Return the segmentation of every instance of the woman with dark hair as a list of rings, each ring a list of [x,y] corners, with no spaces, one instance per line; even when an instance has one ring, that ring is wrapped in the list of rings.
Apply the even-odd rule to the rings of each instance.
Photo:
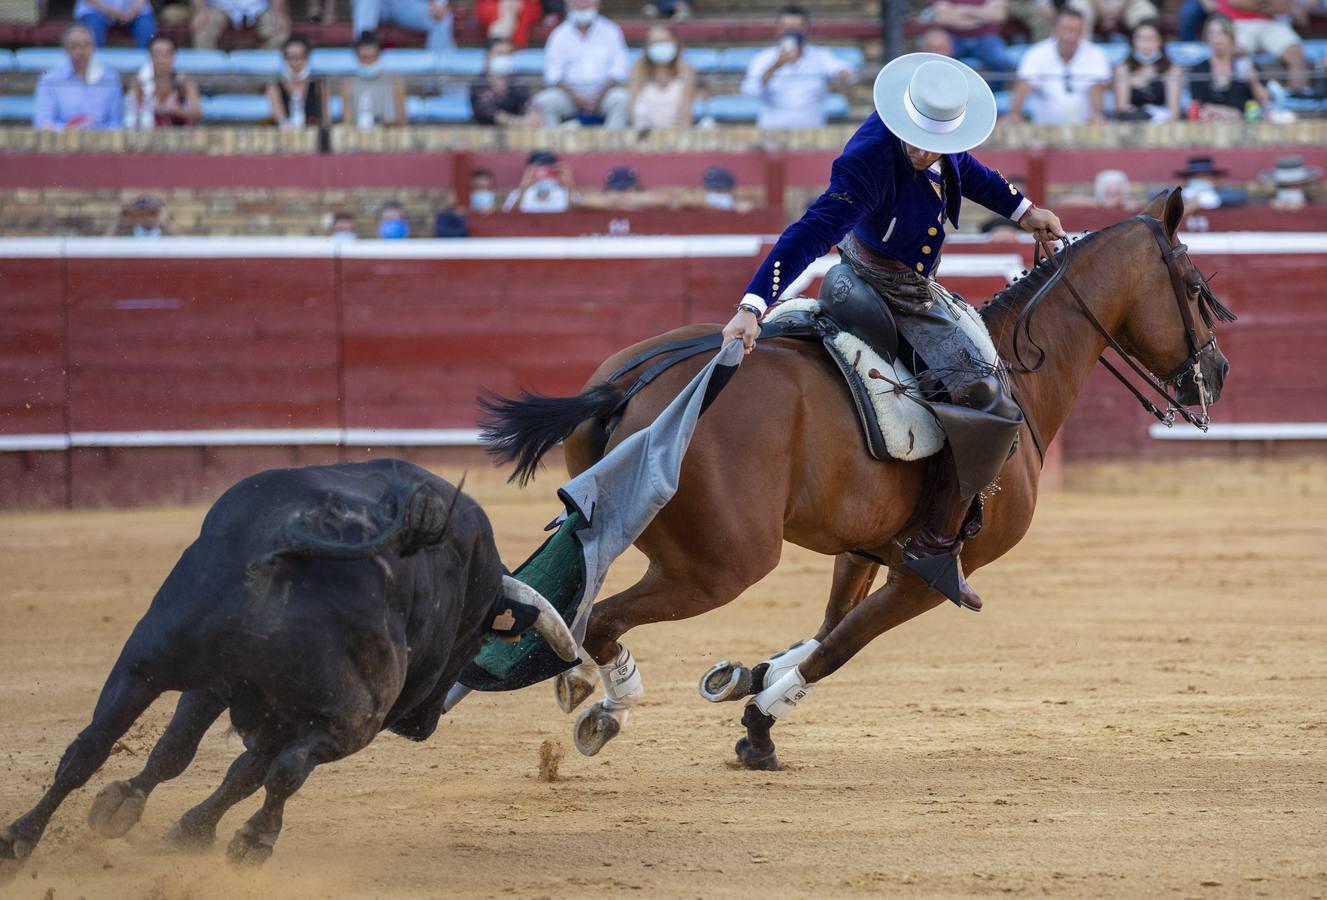
[[[311,76],[309,41],[294,35],[286,41],[283,48],[283,65],[279,77],[268,85],[267,94],[275,121],[283,130],[330,124],[329,107],[321,81]]]
[[[672,31],[665,25],[654,25],[647,32],[645,51],[632,67],[629,76],[629,108],[632,128],[639,130],[673,127],[689,127],[692,122],[692,110],[696,87],[695,70],[681,58],[682,47]]]
[[[1167,58],[1165,38],[1159,21],[1151,18],[1135,26],[1130,35],[1131,52],[1126,59],[1114,68],[1115,109],[1117,118],[1149,120],[1156,123],[1180,120],[1180,100],[1183,76],[1181,68]]]
[[[169,35],[159,34],[153,37],[149,45],[149,60],[139,71],[130,88],[131,102],[129,127],[147,129],[194,125],[201,119],[201,103],[198,85],[191,78],[176,71],[174,67],[176,43]]]
[[[1210,50],[1210,57],[1190,70],[1190,93],[1197,108],[1198,118],[1205,121],[1237,120],[1243,117],[1250,101],[1265,106],[1271,99],[1260,80],[1257,71],[1250,58],[1239,53],[1232,20],[1222,14],[1209,15],[1203,29],[1204,39]]]

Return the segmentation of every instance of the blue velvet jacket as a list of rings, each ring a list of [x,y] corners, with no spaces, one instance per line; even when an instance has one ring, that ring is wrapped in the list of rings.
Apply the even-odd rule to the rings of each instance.
[[[1001,175],[965,152],[943,157],[937,170],[918,171],[907,158],[902,143],[874,112],[851,138],[832,168],[829,186],[800,219],[787,228],[749,284],[744,301],[764,309],[813,262],[851,231],[865,248],[908,265],[924,277],[932,275],[945,235],[945,221],[957,227],[961,197],[966,197],[1005,217],[1016,218],[1032,204]]]

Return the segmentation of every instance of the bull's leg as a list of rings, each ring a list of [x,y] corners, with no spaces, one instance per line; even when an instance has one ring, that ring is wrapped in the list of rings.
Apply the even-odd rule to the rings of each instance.
[[[770,731],[777,720],[786,717],[807,694],[810,686],[834,672],[878,635],[899,625],[944,602],[944,596],[929,589],[916,577],[902,569],[891,570],[884,586],[870,594],[843,618],[805,659],[755,695],[747,706],[742,721],[748,733],[737,745],[738,760],[750,768],[765,769],[778,767]]]
[[[723,660],[709,669],[701,679],[699,690],[702,697],[712,702],[739,700],[758,692],[771,683],[781,674],[778,664],[797,665],[833,630],[846,614],[867,596],[880,565],[856,554],[840,554],[835,561],[834,574],[824,619],[815,637],[808,641],[800,641],[761,664],[749,668],[742,663]],[[775,666],[775,673],[771,675],[771,666]]]
[[[186,692],[181,696],[172,720],[151,753],[142,772],[128,780],[112,782],[97,795],[89,814],[89,826],[103,837],[120,837],[138,822],[150,793],[161,783],[179,776],[191,762],[205,733],[227,707],[227,701],[215,691],[206,689]]]
[[[242,754],[232,763],[219,787],[204,801],[183,814],[170,830],[166,838],[182,848],[209,847],[215,839],[217,826],[225,813],[237,803],[253,794],[262,785],[273,756],[249,750]]]
[[[58,766],[53,784],[33,809],[0,831],[0,865],[6,860],[20,860],[28,856],[39,841],[53,814],[69,793],[83,785],[107,759],[114,744],[163,691],[135,671],[136,667],[121,657],[103,689],[90,723],[67,749]]]
[[[363,740],[348,744],[320,729],[306,734],[279,752],[268,767],[263,784],[266,792],[265,801],[260,810],[240,827],[228,846],[227,855],[232,862],[255,864],[264,862],[271,854],[282,828],[285,802],[299,789],[316,766],[344,757],[372,739],[371,733]]]

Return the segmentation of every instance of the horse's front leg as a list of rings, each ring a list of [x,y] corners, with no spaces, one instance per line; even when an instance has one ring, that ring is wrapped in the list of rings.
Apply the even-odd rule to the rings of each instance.
[[[785,717],[808,695],[812,686],[838,669],[877,636],[943,603],[946,598],[927,587],[919,578],[904,570],[892,569],[885,584],[853,608],[797,665],[783,669],[776,678],[766,678],[767,684],[748,701],[742,720],[748,734],[738,742],[736,749],[739,760],[747,768],[778,769],[771,732],[776,721]]]
[[[813,639],[800,641],[755,667],[748,667],[742,663],[724,660],[711,667],[700,680],[699,691],[701,696],[712,702],[739,700],[758,692],[772,682],[769,675],[771,664],[787,655],[783,662],[796,665],[841,622],[848,613],[868,595],[880,566],[866,557],[845,552],[835,557],[834,574],[823,622]],[[800,655],[793,656],[800,649]]]

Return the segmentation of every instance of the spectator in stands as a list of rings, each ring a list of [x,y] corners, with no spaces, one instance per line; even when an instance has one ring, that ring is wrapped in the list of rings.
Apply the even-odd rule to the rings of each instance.
[[[1261,172],[1259,177],[1262,182],[1276,186],[1276,191],[1269,204],[1274,208],[1288,210],[1299,210],[1309,203],[1309,198],[1306,194],[1305,189],[1320,180],[1323,172],[1321,167],[1305,165],[1302,156],[1295,155],[1278,158],[1273,170]]]
[[[934,25],[925,29],[918,41],[917,48],[919,52],[926,52],[953,58],[955,54],[953,41],[949,32],[944,28]]]
[[[111,237],[157,238],[163,236],[171,236],[176,232],[163,202],[159,198],[152,195],[142,195],[122,207]]]
[[[551,213],[567,211],[577,199],[570,169],[550,151],[536,150],[530,154],[519,186],[507,198],[503,207],[504,212],[514,210],[532,213]]]
[[[667,26],[655,25],[648,30],[644,52],[632,67],[629,78],[629,107],[631,111],[631,127],[638,130],[690,126],[696,87],[696,75],[693,67],[682,59],[680,43]]]
[[[1159,15],[1158,7],[1150,0],[1068,0],[1065,7],[1077,10],[1083,16],[1085,35],[1089,41],[1096,36],[1103,38],[1127,34],[1144,21],[1157,19]]]
[[[363,32],[356,38],[355,49],[357,64],[356,73],[342,82],[342,121],[361,129],[370,129],[378,125],[403,125],[407,123],[405,82],[398,76],[384,73],[380,64],[381,46],[376,32]]]
[[[395,201],[388,201],[381,206],[378,213],[377,234],[380,239],[391,240],[406,239],[409,235],[409,226],[402,205]]]
[[[686,0],[651,0],[642,9],[643,14],[649,18],[667,17],[679,22],[690,18],[692,14],[692,4]]]
[[[290,35],[291,24],[287,9],[287,0],[191,0],[194,11],[190,24],[193,47],[199,49],[216,49],[221,35],[228,26],[238,29],[254,29],[262,47],[268,49],[281,48]]]
[[[577,118],[585,122],[601,117],[606,128],[622,128],[628,125],[628,91],[623,85],[628,75],[628,52],[621,28],[598,13],[598,0],[568,0],[568,18],[554,30],[546,42],[544,81],[549,86],[534,96],[533,104],[546,127],[555,127],[565,120]]]
[[[1187,42],[1199,40],[1206,17],[1210,13],[1216,11],[1215,0],[1181,0],[1178,25],[1178,39]]]
[[[1084,39],[1085,30],[1083,16],[1075,10],[1065,7],[1056,17],[1053,36],[1030,47],[1020,61],[1007,122],[1021,122],[1024,117],[1036,124],[1078,124],[1102,120],[1105,87],[1112,77],[1110,64],[1104,50]]]
[[[1210,50],[1208,59],[1192,67],[1189,73],[1190,89],[1193,105],[1191,111],[1202,121],[1233,121],[1242,118],[1250,102],[1265,106],[1271,99],[1261,82],[1256,68],[1247,56],[1238,53],[1233,22],[1223,14],[1211,14],[1204,27],[1204,38]]]
[[[310,47],[306,40],[298,36],[288,39],[283,49],[284,62],[279,77],[268,85],[267,93],[273,117],[280,128],[287,129],[298,129],[329,124],[328,99],[321,79],[312,77],[310,62]]]
[[[1159,20],[1148,20],[1136,25],[1130,36],[1131,51],[1126,60],[1115,67],[1114,76],[1115,112],[1117,118],[1135,118],[1160,123],[1180,120],[1180,98],[1183,86],[1183,74],[1181,68],[1170,61],[1166,52],[1166,44]]]
[[[347,211],[338,211],[333,216],[329,234],[334,240],[352,240],[357,239],[354,214]]]
[[[1071,193],[1060,195],[1056,200],[1057,206],[1086,207],[1106,209],[1135,210],[1138,205],[1133,198],[1131,183],[1126,173],[1117,169],[1106,169],[1098,172],[1094,178],[1091,193]]]
[[[736,181],[732,172],[724,166],[709,166],[702,174],[703,200],[704,206],[709,209],[739,212],[750,212],[754,205],[737,197],[735,191]]]
[[[394,23],[406,29],[426,33],[426,48],[434,53],[454,49],[453,16],[450,0],[352,0],[353,33],[357,36],[367,31],[377,31],[382,23]]]
[[[741,93],[761,99],[757,121],[758,128],[781,129],[823,127],[826,122],[824,103],[830,85],[847,85],[856,78],[853,69],[828,49],[806,43],[810,17],[803,7],[792,5],[783,8],[778,19],[779,44],[758,53],[749,65],[741,86]]]
[[[1038,42],[1051,36],[1053,28],[1053,16],[1057,7],[1049,0],[1008,0],[1008,19],[1023,26],[1027,30],[1031,42]]]
[[[1188,179],[1181,193],[1187,208],[1211,209],[1226,206],[1241,206],[1247,202],[1247,191],[1241,188],[1224,187],[1219,185],[1218,179],[1227,174],[1226,170],[1218,168],[1210,156],[1189,157],[1184,169],[1175,171],[1174,175]]]
[[[123,103],[120,79],[114,71],[97,63],[94,57],[94,37],[85,25],[73,25],[65,31],[62,44],[69,60],[43,74],[36,85],[33,119],[33,129],[52,130],[96,129],[120,129],[123,125]]]
[[[1007,49],[1000,32],[1007,19],[1007,0],[935,0],[929,8],[932,23],[948,31],[954,51],[947,55],[978,60],[985,71],[995,73],[1006,72],[1009,68]]]
[[[1309,70],[1300,37],[1290,25],[1273,16],[1289,16],[1297,11],[1293,0],[1215,0],[1215,10],[1232,21],[1235,40],[1240,50],[1249,54],[1267,53],[1277,57],[1288,68],[1288,84],[1296,96],[1311,96],[1308,90]]]
[[[471,171],[469,191],[469,209],[472,214],[485,215],[491,214],[497,210],[496,181],[494,174],[491,170],[484,168],[478,168]]]
[[[531,124],[537,118],[532,109],[529,91],[512,80],[514,46],[511,41],[504,39],[492,41],[488,52],[485,75],[471,84],[470,97],[474,123],[485,125],[512,125]]]
[[[476,19],[490,41],[501,39],[510,41],[518,50],[528,47],[531,30],[544,14],[543,4],[536,0],[477,0],[475,7]]]
[[[96,46],[105,46],[109,30],[114,27],[122,27],[129,31],[137,48],[146,48],[156,31],[156,23],[151,3],[147,0],[78,0],[74,9],[74,15],[93,35]]]
[[[464,238],[470,234],[465,216],[453,207],[449,206],[442,209],[436,214],[434,222],[434,237],[444,239]]]
[[[133,128],[147,129],[193,125],[201,119],[201,104],[199,87],[193,79],[176,71],[174,66],[176,46],[170,35],[155,35],[149,47],[150,61],[141,68],[131,86],[127,124]]]

